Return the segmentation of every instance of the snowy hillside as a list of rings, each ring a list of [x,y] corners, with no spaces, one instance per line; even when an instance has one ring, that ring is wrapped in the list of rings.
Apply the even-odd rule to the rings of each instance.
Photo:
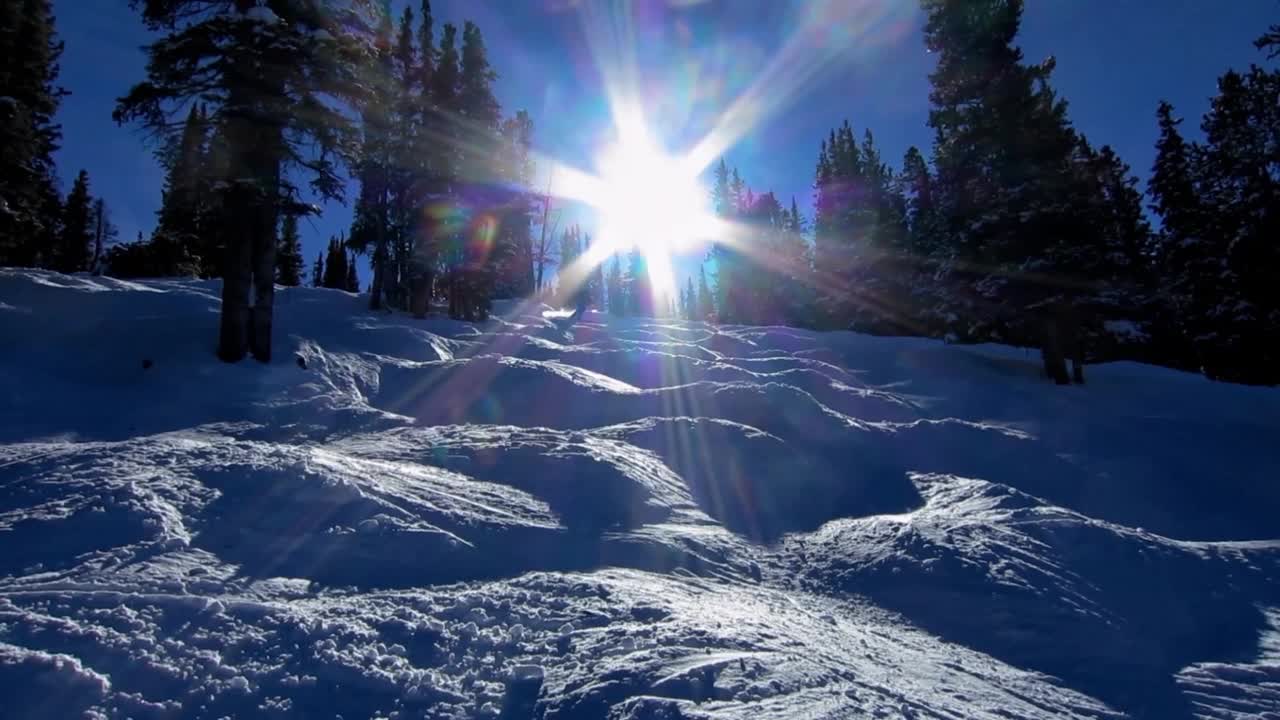
[[[214,358],[218,286],[205,282],[133,282],[0,269],[0,718],[17,718],[718,718],[1280,718],[1280,391],[1210,383],[1201,377],[1127,363],[1088,367],[1088,386],[1059,388],[1040,378],[1038,354],[1020,349],[655,320],[612,320],[593,313],[566,335],[535,307],[507,309],[487,327],[366,312],[364,299],[338,291],[288,288],[277,295],[276,363],[224,365]]]

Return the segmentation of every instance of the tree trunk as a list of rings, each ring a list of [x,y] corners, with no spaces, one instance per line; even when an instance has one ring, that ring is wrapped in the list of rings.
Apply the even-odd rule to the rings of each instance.
[[[370,287],[370,309],[375,311],[382,309],[382,298],[385,279],[384,275],[386,267],[385,247],[379,240],[374,249],[372,268],[372,277]]]
[[[410,310],[415,318],[425,318],[429,311],[432,292],[433,275],[432,271],[431,246],[434,233],[430,217],[422,221],[415,234],[414,245],[410,262],[412,269],[410,297]]]
[[[227,243],[224,258],[220,335],[217,355],[225,362],[234,363],[244,358],[248,350],[249,340],[249,294],[252,276],[251,263],[251,223],[244,209],[251,202],[252,194],[243,188],[235,188],[227,194],[228,205],[235,210],[227,214]]]
[[[257,211],[251,250],[251,262],[253,274],[253,305],[250,316],[251,333],[250,340],[252,355],[261,362],[269,363],[271,359],[271,338],[272,334],[276,246],[275,229],[275,208],[273,203],[265,202]]]
[[[96,221],[94,237],[94,249],[93,258],[90,267],[92,274],[97,275],[101,275],[101,266],[102,252],[106,227],[106,211],[101,204],[96,209]],[[97,202],[102,203],[101,199]]]
[[[431,291],[432,275],[430,270],[416,272],[412,282],[411,311],[415,318],[425,318],[429,310]]]

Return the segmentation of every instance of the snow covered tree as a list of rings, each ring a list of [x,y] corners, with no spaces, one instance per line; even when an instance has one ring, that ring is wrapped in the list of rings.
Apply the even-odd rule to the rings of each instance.
[[[38,263],[48,265],[52,262],[59,236],[59,194],[53,154],[59,147],[61,129],[55,118],[64,90],[57,85],[62,44],[57,38],[51,0],[3,0],[0,4],[0,141],[0,235],[0,264],[30,266]]]
[[[53,257],[52,269],[68,273],[81,271],[87,269],[93,252],[94,229],[92,221],[92,208],[93,200],[90,194],[88,173],[81,169],[65,201],[59,241]]]
[[[160,36],[147,46],[147,77],[119,101],[113,117],[119,122],[136,122],[157,134],[171,131],[170,115],[197,99],[205,102],[225,141],[225,166],[215,180],[221,205],[226,257],[218,356],[226,362],[237,362],[250,352],[261,362],[270,362],[277,222],[281,208],[297,208],[292,177],[310,177],[312,190],[322,198],[341,198],[344,183],[334,160],[352,154],[356,141],[355,124],[344,110],[362,100],[371,33],[364,20],[372,0],[356,0],[340,5],[310,2],[270,2],[267,6],[251,0],[138,0],[146,29]]]
[[[285,214],[282,221],[277,250],[277,282],[284,286],[297,286],[301,284],[302,280],[303,263],[301,241],[299,233],[297,216],[293,214]]]

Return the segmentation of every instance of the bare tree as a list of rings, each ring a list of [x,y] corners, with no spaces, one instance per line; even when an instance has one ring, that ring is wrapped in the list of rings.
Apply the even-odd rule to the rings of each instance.
[[[541,292],[544,287],[544,271],[547,264],[556,262],[556,252],[553,246],[553,241],[559,220],[559,211],[556,212],[554,225],[550,223],[552,201],[551,186],[554,173],[554,168],[549,175],[547,189],[541,199],[544,206],[541,227],[541,235],[535,250],[536,277],[535,292]]]

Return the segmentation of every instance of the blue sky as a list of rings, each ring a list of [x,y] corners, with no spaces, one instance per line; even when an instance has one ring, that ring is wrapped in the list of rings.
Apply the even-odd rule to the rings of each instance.
[[[754,107],[765,109],[746,134],[723,153],[755,191],[775,191],[786,203],[794,195],[805,213],[811,212],[810,187],[819,143],[829,129],[847,118],[859,132],[870,127],[888,160],[897,165],[907,146],[929,147],[927,76],[934,62],[923,46],[923,17],[915,0],[831,0],[827,2],[786,2],[782,0],[638,0],[595,4],[593,13],[574,6],[592,0],[434,0],[436,26],[471,18],[481,26],[498,79],[495,90],[506,114],[526,108],[534,119],[536,150],[565,164],[592,171],[594,154],[608,141],[612,129],[603,68],[615,68],[619,57],[634,57],[638,90],[651,131],[674,153],[684,151],[707,133],[740,95],[763,77],[770,79]],[[1070,102],[1070,118],[1096,145],[1111,144],[1143,179],[1154,159],[1155,107],[1162,98],[1173,102],[1193,135],[1221,72],[1264,60],[1250,42],[1280,18],[1280,3],[1273,0],[1030,0],[1018,41],[1029,61],[1056,56],[1055,88]],[[137,129],[116,126],[110,118],[115,99],[143,76],[145,32],[126,2],[54,0],[58,28],[66,44],[60,82],[71,91],[59,112],[65,139],[57,159],[65,187],[81,167],[89,171],[94,193],[105,197],[126,240],[152,230],[163,177]],[[329,237],[350,225],[350,207],[330,203],[323,216],[303,223],[305,256],[313,258]],[[600,32],[602,17],[631,31],[633,53],[617,43],[619,35]]]

